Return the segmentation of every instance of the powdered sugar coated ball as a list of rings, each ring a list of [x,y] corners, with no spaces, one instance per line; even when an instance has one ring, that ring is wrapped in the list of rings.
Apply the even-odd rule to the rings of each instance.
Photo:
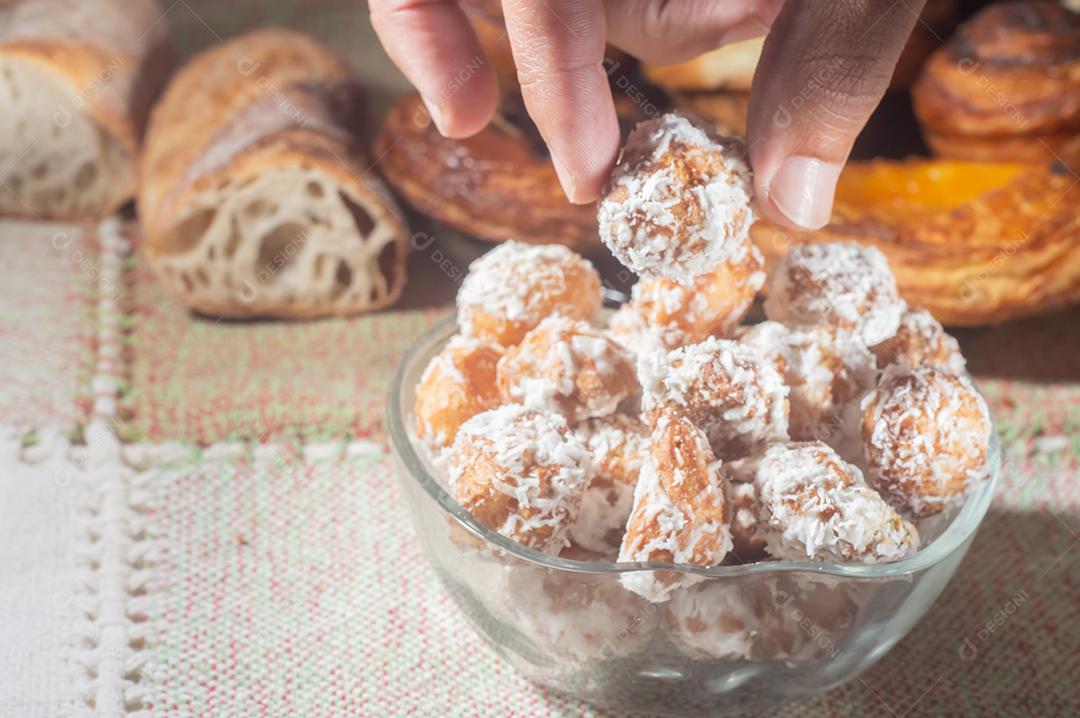
[[[826,327],[818,327],[802,330],[789,328],[777,322],[768,321],[754,326],[741,336],[740,342],[752,347],[773,363],[790,390],[789,435],[796,441],[819,439],[832,445],[845,432],[857,428],[845,426],[845,409],[853,403],[856,407],[863,393],[872,387],[877,375],[875,358],[858,336]]]
[[[670,349],[701,341],[710,336],[728,336],[744,317],[765,281],[764,260],[755,246],[748,245],[742,254],[723,263],[712,271],[694,278],[686,284],[663,278],[643,278],[632,288],[632,299],[613,316],[609,325],[612,335],[629,346],[658,346]]]
[[[497,380],[500,394],[504,401],[562,413],[571,423],[614,413],[623,400],[637,393],[639,389],[633,358],[623,347],[585,322],[554,315],[545,319],[525,336],[520,344],[509,349],[498,365]]]
[[[589,452],[561,415],[531,409],[518,405],[507,405],[477,415],[461,426],[453,443],[443,454],[452,496],[481,523],[518,542],[539,550],[556,554],[566,545],[566,535],[577,514],[582,494],[592,479],[594,470]]]
[[[987,478],[989,472],[988,455],[991,427],[988,410],[984,401],[967,380],[933,367],[909,369],[900,365],[893,365],[888,368],[876,388],[863,399],[863,438],[867,480],[893,504],[910,515],[922,517],[937,513],[961,501],[967,492]]]
[[[775,267],[769,281],[768,297],[763,305],[768,318],[793,327],[824,325],[857,333],[869,347],[894,336],[906,307],[898,292],[895,280],[884,255],[878,249],[851,243],[824,243],[795,246]]]
[[[744,251],[755,216],[750,205],[751,176],[740,140],[717,138],[708,128],[679,114],[666,114],[639,124],[629,137],[599,205],[598,218],[602,240],[622,263],[644,277],[664,277],[687,283]]]
[[[762,444],[788,439],[788,388],[775,368],[753,349],[738,342],[712,338],[668,352],[658,351],[638,363],[643,391],[642,410],[647,420],[654,421],[666,410],[673,410],[685,416],[706,433],[716,454],[725,460],[739,458]]]
[[[883,369],[892,364],[900,364],[909,368],[917,368],[923,366],[933,366],[958,376],[965,374],[966,364],[956,340],[946,332],[940,323],[927,310],[911,309],[902,316],[899,328],[894,336],[873,347],[873,351],[877,358],[879,368]]]
[[[651,437],[648,455],[643,465],[634,495],[633,506],[619,554],[619,562],[651,561],[700,566],[717,566],[731,548],[726,480],[704,434],[687,419],[668,410],[658,418]],[[696,583],[701,577],[668,571],[627,572],[620,577],[624,587],[654,602],[667,601],[674,589]]]
[[[533,245],[508,240],[472,263],[457,297],[458,319],[462,333],[488,343],[508,347],[517,344],[527,332],[549,315],[557,313],[576,319],[591,320],[597,316],[602,300],[599,275],[590,262],[561,245]]]
[[[762,455],[754,483],[758,491],[762,513],[759,529],[767,544],[769,553],[782,559],[872,563],[897,560],[916,552],[920,540],[915,527],[905,520],[871,488],[867,486],[859,469],[843,460],[829,447],[821,442],[774,444]]]
[[[497,406],[501,402],[495,384],[496,366],[501,354],[499,350],[467,337],[456,335],[447,345],[427,366],[416,389],[414,412],[418,437],[430,448],[439,449],[448,445],[454,438],[460,425],[477,414]]]

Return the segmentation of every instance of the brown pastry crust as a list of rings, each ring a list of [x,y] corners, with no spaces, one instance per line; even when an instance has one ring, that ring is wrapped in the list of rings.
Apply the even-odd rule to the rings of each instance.
[[[991,324],[1044,312],[1080,301],[1080,219],[1075,208],[1080,205],[1080,187],[1072,175],[1042,167],[1013,164],[993,164],[914,160],[850,163],[840,178],[831,223],[820,231],[797,233],[760,220],[751,233],[771,268],[793,243],[854,241],[875,246],[885,253],[903,296],[911,305],[924,307],[945,324],[972,326]]]
[[[142,181],[139,204],[147,257],[169,291],[200,312],[236,318],[263,316],[302,318],[348,314],[382,307],[395,302],[404,286],[408,239],[390,195],[372,174],[360,137],[361,89],[344,61],[309,37],[289,31],[263,30],[231,40],[197,56],[176,75],[152,116],[140,168]],[[309,202],[326,200],[328,192],[339,191],[343,205],[333,207],[353,215],[344,236],[357,235],[352,249],[340,249],[342,263],[351,271],[336,290],[315,290],[299,281],[295,291],[259,291],[246,298],[231,284],[212,294],[189,279],[182,282],[162,265],[170,258],[190,253],[190,234],[180,230],[200,215],[208,194],[238,192],[275,172],[296,172],[320,181],[322,188]],[[370,285],[360,297],[357,270],[371,266],[377,254],[378,269],[365,276]],[[277,195],[265,199],[296,204],[304,199]],[[312,227],[302,223],[301,241]],[[316,261],[314,275],[320,275],[321,262]],[[240,242],[258,239],[243,235]]]
[[[566,198],[542,141],[521,110],[510,104],[505,106],[502,114],[477,135],[464,139],[447,139],[438,133],[418,95],[401,97],[386,115],[373,152],[385,177],[414,208],[458,229],[490,242],[500,242],[510,238],[533,244],[560,243],[580,252],[595,253],[600,249],[595,205],[572,205]]]
[[[119,143],[130,157],[131,171],[127,180],[115,186],[98,214],[105,217],[135,195],[135,158],[150,106],[171,68],[172,56],[162,11],[153,0],[16,0],[0,4],[0,57],[19,59],[42,67],[58,76],[72,88],[72,106],[57,111],[84,111]],[[56,215],[55,219],[87,219]]]
[[[959,159],[1047,162],[1057,159],[1076,168],[1080,163],[1080,37],[1080,16],[1058,3],[1046,0],[1037,2],[1004,2],[987,7],[962,27],[948,43],[932,55],[913,89],[914,110],[935,153]]]

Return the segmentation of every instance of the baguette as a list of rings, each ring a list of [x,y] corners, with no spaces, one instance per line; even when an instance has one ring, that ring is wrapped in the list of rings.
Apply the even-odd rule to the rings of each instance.
[[[296,319],[349,314],[388,306],[400,296],[404,283],[408,241],[400,213],[382,184],[372,175],[358,133],[362,103],[360,88],[344,61],[305,35],[283,30],[261,30],[232,40],[198,55],[176,75],[151,118],[140,168],[139,208],[147,258],[168,291],[201,313],[232,318],[269,317]]]
[[[135,195],[135,157],[142,128],[155,91],[169,69],[170,59],[162,13],[154,0],[17,0],[0,4],[0,102],[5,110],[0,115],[0,214],[35,219],[90,220],[106,216]]]

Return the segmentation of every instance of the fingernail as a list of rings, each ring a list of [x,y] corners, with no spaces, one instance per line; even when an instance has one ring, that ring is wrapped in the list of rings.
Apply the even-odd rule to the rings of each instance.
[[[579,204],[576,180],[574,176],[553,153],[552,158],[552,162],[561,185],[570,202],[575,204]]]
[[[796,156],[787,159],[773,177],[769,189],[769,199],[793,223],[809,229],[819,229],[829,222],[837,181],[843,166],[807,157]]]
[[[429,101],[426,97],[420,96],[431,118],[440,134],[446,137],[446,133],[444,129],[442,111],[438,104],[432,101]]]

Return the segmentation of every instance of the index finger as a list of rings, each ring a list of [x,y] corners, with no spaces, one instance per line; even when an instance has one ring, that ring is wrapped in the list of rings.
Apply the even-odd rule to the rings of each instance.
[[[369,0],[372,24],[389,56],[419,92],[441,134],[452,137],[466,137],[480,131],[492,117],[497,103],[497,86],[494,72],[480,46],[475,34],[464,13],[455,0]]]
[[[613,100],[603,65],[606,36],[605,11],[601,0],[503,0],[504,13],[523,98],[529,113],[549,148],[557,174],[570,201],[580,205],[597,199],[617,156],[620,136]]]

